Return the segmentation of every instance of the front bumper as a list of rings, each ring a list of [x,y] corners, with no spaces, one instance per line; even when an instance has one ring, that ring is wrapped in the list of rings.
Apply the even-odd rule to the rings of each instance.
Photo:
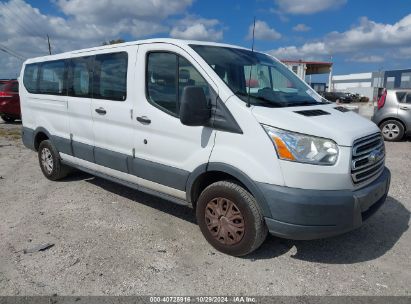
[[[271,212],[272,218],[266,217],[265,220],[270,233],[277,236],[290,239],[303,240],[323,238],[341,234],[357,228],[376,211],[380,208],[386,199],[390,184],[391,175],[389,170],[385,168],[382,174],[374,181],[370,184],[360,189],[352,191],[348,190],[325,191],[317,190],[309,190],[277,186],[261,183],[257,184],[263,194]]]

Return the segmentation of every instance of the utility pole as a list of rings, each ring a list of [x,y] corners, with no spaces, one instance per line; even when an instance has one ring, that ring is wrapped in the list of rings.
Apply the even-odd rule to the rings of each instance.
[[[332,53],[330,57],[331,64],[329,73],[328,86],[328,92],[332,92],[334,91],[332,79],[333,71],[333,66],[332,68],[333,64],[333,58]]]
[[[48,47],[49,51],[49,55],[51,55],[51,48],[49,35],[47,33]]]

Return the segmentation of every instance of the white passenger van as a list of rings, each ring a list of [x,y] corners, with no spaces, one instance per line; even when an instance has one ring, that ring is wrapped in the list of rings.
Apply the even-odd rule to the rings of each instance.
[[[114,45],[104,46],[27,60],[23,66],[20,78],[24,144],[37,152],[42,173],[50,180],[62,179],[70,168],[75,168],[172,201],[192,204],[202,233],[211,245],[222,252],[237,256],[248,254],[260,246],[268,232],[279,237],[304,240],[333,236],[357,228],[385,202],[390,182],[390,172],[385,167],[384,143],[379,129],[375,124],[346,109],[327,102],[281,63],[271,56],[232,45],[168,39],[154,39]]]

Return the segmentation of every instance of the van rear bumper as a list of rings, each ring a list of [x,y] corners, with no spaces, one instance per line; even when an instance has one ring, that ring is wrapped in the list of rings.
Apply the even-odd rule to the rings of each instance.
[[[267,202],[272,215],[272,218],[266,217],[265,219],[269,232],[273,235],[289,239],[304,240],[323,238],[341,234],[357,228],[367,219],[372,215],[382,206],[386,199],[390,184],[391,175],[389,170],[385,168],[382,174],[374,181],[370,184],[360,189],[354,191],[346,190],[329,191],[297,189],[272,185],[261,183],[257,183]]]

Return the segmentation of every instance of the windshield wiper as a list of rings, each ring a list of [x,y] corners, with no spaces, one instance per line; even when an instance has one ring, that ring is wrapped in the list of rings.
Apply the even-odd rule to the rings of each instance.
[[[255,96],[250,94],[250,95],[244,92],[240,91],[237,91],[233,94],[241,96],[249,98],[248,97],[248,96],[255,99],[259,101],[260,104],[266,106],[269,107],[284,107],[285,105],[281,103],[277,102],[274,101],[261,96]],[[253,104],[257,106],[260,105],[258,104]]]
[[[324,103],[320,102],[314,101],[316,102],[308,101],[301,101],[299,102],[290,102],[289,105],[292,106],[297,106],[314,105],[319,105]]]
[[[243,96],[247,96],[249,95],[245,92],[239,91],[235,91],[234,94],[237,95]]]
[[[267,104],[271,106],[272,107],[282,107],[286,106],[285,104],[278,102],[275,101],[262,96],[252,96],[255,98],[259,100],[264,101],[264,104]]]

